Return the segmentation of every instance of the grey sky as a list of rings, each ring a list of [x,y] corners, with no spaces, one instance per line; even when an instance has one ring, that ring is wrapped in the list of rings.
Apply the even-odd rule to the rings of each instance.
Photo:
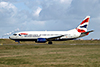
[[[86,36],[87,40],[89,38],[100,38],[99,33],[100,35],[100,30],[99,32],[100,26],[99,27],[100,23],[100,1],[98,0],[67,0],[0,0],[0,33],[1,31],[0,37],[1,37],[7,33],[14,31],[17,29],[19,29],[21,31],[27,30],[28,31],[42,31],[46,30],[55,31],[66,31],[71,29],[77,27],[84,18],[88,15],[91,15],[90,22],[88,29],[91,30],[91,29],[95,30],[93,34],[92,32],[89,36]],[[10,36],[5,36],[8,37]]]

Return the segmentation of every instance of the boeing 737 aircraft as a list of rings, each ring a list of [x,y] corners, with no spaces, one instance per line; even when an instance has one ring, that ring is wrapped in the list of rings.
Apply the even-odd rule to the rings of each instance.
[[[86,17],[80,24],[77,28],[67,31],[25,31],[16,33],[9,37],[9,38],[18,42],[23,41],[34,41],[38,43],[44,43],[48,41],[48,44],[52,44],[52,41],[60,41],[71,40],[82,37],[87,35],[91,32],[93,32],[93,30],[89,31],[87,31],[88,26],[89,22],[90,16],[86,16]]]

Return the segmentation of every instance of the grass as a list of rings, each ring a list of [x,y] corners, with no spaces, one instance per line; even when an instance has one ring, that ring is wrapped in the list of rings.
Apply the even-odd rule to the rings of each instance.
[[[54,41],[53,40],[53,44],[58,44],[56,45],[61,44],[73,44],[71,45],[76,44],[99,44],[100,42],[100,40],[70,40],[68,41],[56,41],[58,42]],[[8,39],[0,39],[0,44],[10,45],[14,44],[18,44],[18,43],[12,40]],[[26,44],[27,45],[32,44],[30,45],[34,44],[39,44],[34,42],[34,41],[24,41],[20,43],[22,44]],[[48,44],[48,42],[44,43],[38,43],[41,44]]]
[[[1,45],[0,48],[0,67],[100,67],[100,45],[95,45],[95,44],[93,45]]]
[[[100,41],[96,40],[92,41],[78,41],[80,40],[75,41],[71,40],[73,41],[56,42],[52,42],[55,44],[51,45],[43,44],[38,45],[37,43],[31,42],[22,42],[20,43],[24,45],[12,45],[14,44],[18,44],[13,41],[8,39],[4,40],[6,39],[0,39],[0,43],[7,44],[5,45],[0,45],[0,67],[100,67]]]

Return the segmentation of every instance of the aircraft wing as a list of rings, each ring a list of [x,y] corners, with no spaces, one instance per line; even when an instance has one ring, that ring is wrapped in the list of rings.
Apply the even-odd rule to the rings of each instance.
[[[48,40],[52,40],[65,36],[63,35],[58,35],[60,36],[49,37],[51,38],[45,38]]]

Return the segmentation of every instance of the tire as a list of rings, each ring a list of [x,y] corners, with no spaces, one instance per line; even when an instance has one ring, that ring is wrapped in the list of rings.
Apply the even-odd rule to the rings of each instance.
[[[50,42],[49,40],[48,44],[52,44],[51,40]]]

